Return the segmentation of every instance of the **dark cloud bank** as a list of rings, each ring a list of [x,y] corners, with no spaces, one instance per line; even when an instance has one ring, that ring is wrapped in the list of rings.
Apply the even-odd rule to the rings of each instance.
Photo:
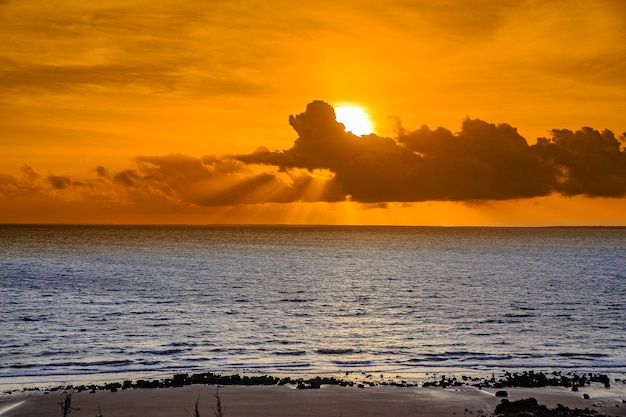
[[[336,121],[333,108],[324,102],[314,101],[308,105],[305,113],[290,117],[289,122],[299,136],[291,149],[279,152],[260,151],[237,157],[241,162],[274,165],[283,168],[328,169],[334,173],[332,192],[359,202],[412,202],[433,200],[448,201],[477,200],[499,200],[534,197],[558,193],[569,196],[577,195],[618,197],[626,195],[626,153],[621,148],[620,140],[610,130],[599,131],[586,127],[574,132],[563,129],[552,129],[550,138],[540,138],[535,145],[529,145],[513,126],[505,124],[492,124],[476,119],[465,119],[460,132],[454,133],[444,128],[432,130],[425,126],[415,131],[406,131],[400,127],[397,139],[384,138],[373,135],[358,137],[344,131],[344,126]]]
[[[559,194],[567,196],[622,197],[626,195],[626,152],[622,147],[625,134],[618,138],[609,130],[599,131],[586,127],[576,131],[553,129],[548,138],[540,138],[532,146],[509,124],[492,124],[476,119],[466,119],[457,134],[441,127],[433,130],[425,126],[415,131],[408,131],[399,126],[397,138],[384,138],[373,134],[359,137],[345,131],[344,126],[336,121],[333,108],[320,100],[309,103],[304,113],[289,118],[289,123],[299,135],[291,149],[271,152],[263,147],[248,155],[191,157],[179,154],[136,157],[137,168],[111,172],[102,166],[95,169],[95,178],[77,181],[67,176],[49,174],[45,179],[28,167],[23,168],[22,179],[0,174],[0,195],[17,197],[20,189],[30,192],[48,189],[56,196],[74,191],[84,198],[88,195],[107,200],[151,204],[156,201],[166,201],[178,205],[222,206],[265,203],[356,201],[366,203],[438,201],[477,201],[517,199]]]

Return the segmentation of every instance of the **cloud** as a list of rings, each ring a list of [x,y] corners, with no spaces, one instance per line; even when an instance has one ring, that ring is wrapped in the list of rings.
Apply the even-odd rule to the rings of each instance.
[[[12,62],[14,69],[10,70],[0,71],[0,87],[7,89],[42,89],[54,91],[65,91],[72,88],[90,86],[104,88],[128,88],[132,86],[148,88],[153,91],[168,91],[175,88],[177,78],[171,73],[171,69],[163,67],[144,65],[140,67],[136,67],[125,65],[67,65],[63,66],[55,65],[18,65]]]
[[[540,138],[534,148],[543,159],[550,162],[556,170],[554,190],[567,196],[580,195],[614,197],[620,197],[626,195],[626,154],[620,142],[611,131],[607,130],[600,132],[589,127],[585,127],[575,132],[565,129],[552,129],[550,138]]]
[[[434,131],[425,126],[418,130],[400,135],[397,143],[404,146],[406,150],[414,152],[421,156],[420,162],[425,168],[424,176],[432,178],[436,195],[427,199],[442,200],[498,200],[542,196],[550,193],[553,174],[553,168],[534,153],[524,138],[520,136],[515,128],[506,124],[492,124],[476,119],[466,119],[463,123],[461,132],[454,134],[445,128],[439,128]]]
[[[193,82],[189,81],[187,70],[176,66],[143,64],[139,65],[117,64],[89,65],[56,65],[22,64],[0,59],[5,69],[0,71],[0,88],[6,92],[11,91],[18,92],[29,91],[61,93],[73,93],[83,91],[126,94],[131,93],[142,95],[151,94],[163,94],[185,89],[187,94],[210,96],[228,95],[259,94],[268,91],[268,87],[232,76],[209,74],[196,74]],[[189,92],[190,86],[193,86],[193,93]]]
[[[426,126],[414,131],[401,130],[397,139],[384,138],[373,135],[358,137],[344,131],[343,125],[335,121],[333,108],[320,100],[309,104],[304,113],[290,117],[290,123],[299,136],[291,149],[278,152],[258,151],[252,154],[236,156],[243,163],[274,165],[282,168],[327,169],[335,174],[332,180],[336,187],[353,201],[370,203],[385,202],[500,200],[546,196],[556,192],[566,195],[608,196],[614,197],[626,195],[626,155],[620,147],[620,143],[610,131],[599,132],[590,128],[584,128],[576,132],[565,130],[552,130],[552,137],[540,139],[536,145],[529,145],[513,126],[506,124],[493,124],[475,119],[465,119],[460,132],[454,133],[444,128],[432,130]]]
[[[94,172],[96,172],[98,176],[103,177],[107,177],[109,176],[109,172],[105,167],[101,166],[97,166],[94,170]]]
[[[254,12],[258,9],[229,6],[229,2],[214,2],[202,6],[190,1],[174,2],[167,0],[147,3],[111,1],[106,4],[95,4],[71,1],[52,5],[44,1],[36,0],[28,8],[18,2],[6,3],[6,24],[0,28],[0,35],[12,40],[0,53],[0,89],[15,101],[15,93],[54,93],[116,93],[124,96],[129,95],[163,94],[201,97],[231,94],[237,95],[260,94],[269,90],[267,83],[258,80],[241,70],[265,59],[272,48],[261,45],[264,36],[251,35],[249,30],[233,31],[232,26],[249,14],[261,20],[271,14]]]
[[[30,166],[23,166],[19,176],[0,174],[0,197],[28,201],[54,201],[61,205],[82,201],[158,212],[193,207],[232,207],[246,205],[353,201],[363,203],[369,207],[384,207],[388,202],[405,203],[432,201],[474,202],[533,198],[558,194],[566,196],[626,197],[626,153],[623,147],[624,136],[619,138],[607,130],[601,132],[588,127],[575,131],[554,128],[548,138],[541,138],[531,145],[509,124],[494,124],[471,118],[464,120],[460,131],[455,133],[442,127],[433,130],[426,126],[410,131],[399,125],[397,138],[380,137],[374,134],[358,137],[345,131],[344,126],[336,121],[333,107],[321,101],[308,103],[305,112],[290,117],[288,121],[298,136],[291,148],[275,152],[261,146],[254,153],[226,156],[209,155],[199,158],[180,154],[135,157],[135,166],[115,171],[101,165],[94,168],[90,176],[82,177],[50,174],[44,178]]]
[[[509,14],[524,6],[523,2],[495,0],[483,0],[471,2],[460,2],[452,0],[442,0],[434,2],[427,0],[397,0],[392,3],[392,7],[398,10],[398,18],[406,22],[408,16],[423,20],[422,24],[429,24],[438,30],[440,36],[457,37],[486,37],[491,36],[505,23]],[[385,3],[385,8],[389,10],[389,4]]]
[[[47,179],[50,184],[51,184],[53,188],[58,189],[64,189],[68,187],[72,184],[72,182],[69,176],[57,176],[50,174]]]
[[[314,202],[319,201],[337,201],[344,198],[327,181],[325,177],[315,170],[287,170],[267,169],[259,170],[255,165],[249,166],[235,159],[207,156],[200,159],[177,154],[161,157],[138,157],[137,160],[143,181],[149,183],[151,187],[156,187],[171,195],[175,195],[190,203],[203,206],[218,206],[266,203],[286,203],[300,201]]]
[[[193,206],[233,206],[251,204],[333,201],[345,201],[345,196],[336,189],[331,180],[332,174],[326,170],[314,169],[282,169],[245,163],[228,157],[207,156],[199,158],[178,154],[163,156],[139,156],[135,158],[136,167],[112,171],[103,166],[96,166],[89,177],[50,174],[44,178],[28,165],[21,169],[21,176],[17,177],[7,174],[0,174],[0,196],[18,199],[34,195],[59,202],[90,201],[106,201],[128,206],[180,207]]]
[[[116,173],[113,177],[114,181],[126,186],[131,186],[135,185],[140,178],[136,170],[129,169],[124,170]]]

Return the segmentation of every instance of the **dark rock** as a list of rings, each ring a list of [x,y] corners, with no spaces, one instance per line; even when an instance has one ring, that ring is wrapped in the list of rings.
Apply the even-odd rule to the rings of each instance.
[[[138,380],[136,383],[137,388],[159,388],[161,384],[158,380],[147,381],[143,380]]]
[[[536,399],[534,398],[528,398],[512,402],[506,399],[503,399],[500,404],[497,405],[495,411],[496,414],[507,414],[530,413],[535,413],[540,407]]]
[[[508,397],[508,392],[503,390],[499,391],[498,390],[495,394],[496,397]]]
[[[203,373],[199,374],[192,374],[192,376],[190,378],[191,383],[194,384],[205,384],[206,382],[207,377],[207,373]]]
[[[122,385],[118,382],[116,383],[108,383],[104,385],[103,389],[106,390],[113,392],[117,392],[118,389],[122,387]]]
[[[605,384],[606,387],[607,383],[610,387],[610,380],[608,376],[603,374],[598,374],[600,375],[592,375],[590,379],[591,379],[592,382],[599,382]]]
[[[185,373],[186,374],[175,374],[173,377],[172,381],[172,385],[175,387],[181,387],[185,385],[190,385],[191,383],[190,378],[189,380],[189,375]]]
[[[543,405],[539,405],[534,397],[512,402],[504,398],[501,403],[495,408],[495,414],[507,417],[608,417],[602,414],[598,414],[595,410],[583,409],[571,409],[558,403],[557,408],[550,409]]]
[[[590,399],[590,397],[586,392],[584,395],[583,393],[583,398],[586,399]]]
[[[317,378],[319,379],[311,380],[309,382],[309,388],[316,389],[322,388],[321,387],[322,383],[321,379]]]
[[[573,385],[572,390],[573,392],[577,392],[578,391],[578,387],[577,385]]]

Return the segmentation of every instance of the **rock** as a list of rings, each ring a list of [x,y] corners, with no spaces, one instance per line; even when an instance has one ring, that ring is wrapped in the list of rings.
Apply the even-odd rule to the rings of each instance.
[[[508,397],[508,392],[503,390],[499,391],[498,390],[495,394],[496,397]]]
[[[122,387],[122,385],[118,382],[114,383],[109,383],[105,384],[102,388],[105,390],[107,390],[113,392],[117,392],[118,389]]]
[[[173,377],[172,381],[172,385],[175,387],[181,387],[185,385],[189,385],[191,382],[190,378],[189,380],[189,375],[185,373],[186,374],[175,374]]]
[[[136,383],[137,388],[159,388],[160,384],[158,380],[147,381],[145,380],[138,380]]]
[[[320,379],[316,379],[314,380],[310,380],[309,383],[309,388],[313,389],[317,389],[321,388],[321,381]]]
[[[495,412],[497,414],[507,414],[530,413],[534,413],[539,410],[540,407],[536,399],[531,397],[532,398],[523,399],[516,401],[512,402],[506,399],[503,399],[500,404],[496,407]]]

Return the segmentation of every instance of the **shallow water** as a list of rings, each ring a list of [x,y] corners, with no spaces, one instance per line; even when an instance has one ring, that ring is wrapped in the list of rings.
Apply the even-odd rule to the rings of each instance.
[[[504,370],[529,370],[626,373],[626,228],[539,228],[281,227],[182,227],[0,226],[0,385],[39,384],[122,376],[172,375],[175,371],[264,374],[280,376],[341,375],[348,371],[407,376],[435,372],[484,374]]]

